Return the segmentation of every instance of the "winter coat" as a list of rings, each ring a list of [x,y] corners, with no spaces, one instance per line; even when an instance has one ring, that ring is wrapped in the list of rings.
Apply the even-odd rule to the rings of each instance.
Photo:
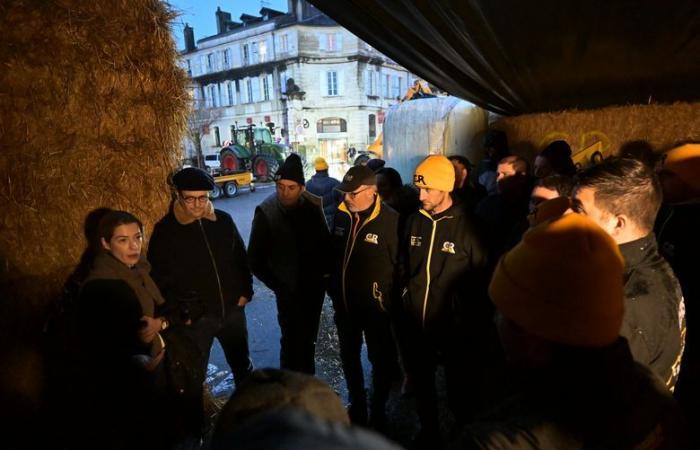
[[[561,348],[556,363],[538,372],[529,373],[515,395],[479,421],[464,428],[449,448],[456,449],[528,449],[532,450],[579,449],[621,450],[626,449],[684,449],[686,440],[684,427],[678,407],[665,386],[646,368],[634,361],[624,338],[620,338],[617,343],[605,348],[592,350]],[[512,372],[511,377],[516,378],[518,372]]]
[[[343,194],[335,189],[341,182],[337,179],[330,177],[327,170],[323,171],[317,171],[306,184],[306,190],[322,199],[323,210],[329,229],[333,230],[333,222],[338,206],[343,199]]]
[[[341,308],[346,312],[360,312],[369,310],[388,311],[392,300],[396,270],[398,246],[398,213],[382,202],[378,195],[367,214],[350,213],[344,202],[339,206],[332,235],[333,244],[334,268],[331,279],[331,292],[337,308]]]
[[[625,283],[624,287],[625,297],[625,312],[620,334],[628,339],[631,351],[636,361],[648,366],[664,381],[669,388],[673,388],[677,379],[684,346],[685,326],[685,314],[682,293],[678,282],[669,265],[658,253],[654,234],[650,234],[644,238],[620,245],[620,250],[625,260]]]
[[[488,270],[488,253],[473,218],[458,204],[454,204],[441,214],[431,215],[422,209],[410,217],[406,225],[406,236],[401,246],[400,276],[406,289],[402,301],[402,309],[414,326],[430,334],[441,334],[449,330],[462,319],[473,314],[485,315],[484,308],[491,307],[486,300],[486,289],[489,277]]]
[[[321,286],[330,271],[329,262],[330,236],[321,205],[321,198],[304,191],[296,208],[287,209],[280,204],[274,192],[256,208],[249,241],[248,254],[251,268],[254,275],[279,296],[288,297],[303,292],[304,286]]]
[[[148,258],[152,265],[152,277],[169,303],[173,305],[188,305],[182,314],[220,316],[224,316],[229,308],[235,308],[241,296],[251,299],[253,295],[252,278],[248,267],[246,251],[243,241],[230,215],[220,210],[214,210],[212,205],[206,217],[195,220],[188,215],[180,203],[175,201],[170,212],[155,225],[149,245]],[[196,307],[197,313],[192,312]]]

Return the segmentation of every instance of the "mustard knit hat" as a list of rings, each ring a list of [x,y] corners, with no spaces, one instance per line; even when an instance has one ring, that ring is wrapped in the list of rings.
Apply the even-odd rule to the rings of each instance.
[[[584,216],[573,213],[543,223],[529,230],[518,245],[500,259],[489,287],[491,299],[503,315],[527,331],[550,341],[580,347],[601,347],[611,344],[618,338],[623,316],[623,259],[615,242],[607,233],[591,220]]]
[[[317,157],[314,161],[314,167],[315,171],[319,171],[328,170],[329,167],[327,161],[322,157]]]
[[[455,175],[455,170],[453,165],[448,158],[442,155],[430,155],[421,162],[416,168],[414,176],[414,183],[416,187],[421,188],[434,189],[445,192],[450,192],[454,189]]]
[[[679,178],[696,193],[700,193],[700,144],[686,144],[669,151],[666,155],[663,166],[663,170],[671,172]]]

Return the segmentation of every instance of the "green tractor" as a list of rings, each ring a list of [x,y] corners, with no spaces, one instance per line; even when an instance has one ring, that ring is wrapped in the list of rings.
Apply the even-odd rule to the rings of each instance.
[[[233,135],[233,141],[227,142],[220,152],[221,175],[225,175],[242,171],[250,171],[258,181],[270,181],[285,158],[285,146],[274,143],[270,127],[257,127],[253,125],[248,126],[235,128]]]

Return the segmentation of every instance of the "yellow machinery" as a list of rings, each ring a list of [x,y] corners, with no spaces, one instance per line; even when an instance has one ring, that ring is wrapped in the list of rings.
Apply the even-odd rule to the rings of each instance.
[[[224,195],[230,198],[236,196],[240,187],[248,186],[251,192],[255,192],[255,185],[252,180],[252,174],[248,171],[242,171],[242,172],[226,175],[218,176],[214,176],[215,188],[211,194],[211,199],[218,199]]]

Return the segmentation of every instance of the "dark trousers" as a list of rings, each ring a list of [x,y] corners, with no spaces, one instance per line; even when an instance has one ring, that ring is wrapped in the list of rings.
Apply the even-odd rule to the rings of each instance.
[[[308,289],[303,294],[287,295],[276,295],[278,314],[278,322],[281,330],[280,351],[280,367],[286,369],[309,374],[315,374],[315,349],[322,307],[325,296],[322,283],[318,283],[321,287],[314,289]]]
[[[226,318],[206,315],[191,325],[191,333],[201,353],[201,362],[205,378],[213,339],[217,338],[221,345],[237,386],[252,370],[252,363],[249,356],[247,325],[244,307],[233,306],[227,308]]]
[[[338,332],[341,360],[349,393],[350,401],[354,408],[364,408],[365,415],[367,402],[365,389],[363,368],[361,362],[361,351],[363,336],[366,342],[369,360],[372,365],[372,394],[370,406],[371,416],[384,416],[384,409],[390,392],[392,381],[399,371],[397,350],[392,333],[389,317],[386,313],[375,309],[348,314],[343,307],[336,308],[335,321]]]

